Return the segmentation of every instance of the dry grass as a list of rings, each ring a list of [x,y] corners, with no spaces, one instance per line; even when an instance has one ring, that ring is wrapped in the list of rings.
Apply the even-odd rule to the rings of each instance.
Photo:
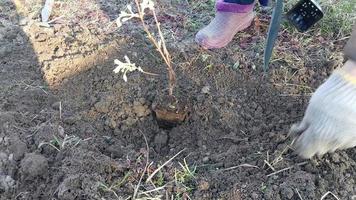
[[[146,136],[142,134],[146,145],[143,155],[145,159],[144,166],[140,164],[131,166],[129,171],[126,172],[124,176],[111,183],[107,183],[99,182],[98,185],[99,189],[105,193],[111,193],[117,199],[147,200],[176,199],[180,199],[184,196],[186,199],[190,199],[189,194],[196,188],[189,183],[195,179],[195,167],[188,164],[188,163],[184,158],[182,163],[172,161],[182,153],[184,149],[175,154],[162,164],[157,164],[149,160],[150,153],[149,155],[150,148]],[[123,190],[126,191],[129,187],[132,192],[132,195],[126,196],[119,192]],[[136,161],[131,161],[134,163],[141,163],[142,156],[139,156]]]

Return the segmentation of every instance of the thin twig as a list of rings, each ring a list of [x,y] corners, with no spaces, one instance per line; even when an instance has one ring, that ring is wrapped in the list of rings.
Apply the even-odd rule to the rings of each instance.
[[[324,200],[328,195],[332,195],[335,199],[340,200],[335,194],[330,191],[329,191],[323,195],[320,200]]]
[[[56,147],[56,146],[49,142],[41,142],[38,146],[38,148],[40,148],[44,145],[46,145],[44,144],[48,145],[52,147],[59,152],[60,152],[60,149]]]
[[[293,168],[297,166],[301,166],[306,164],[309,162],[306,161],[304,162],[302,162],[297,164],[293,166],[288,167],[277,171],[267,175],[267,177],[272,176],[277,174],[288,170]]]
[[[154,38],[148,28],[144,20],[144,16],[143,12],[144,12],[141,8],[139,4],[138,0],[135,0],[136,6],[138,10],[140,20],[143,26],[143,28],[146,33],[147,34],[149,39],[154,45],[161,55],[167,65],[169,65],[169,62],[160,47],[160,46]]]
[[[163,51],[166,56],[167,59],[169,63],[167,66],[168,66],[167,71],[168,69],[169,81],[169,94],[171,95],[173,94],[173,90],[175,86],[176,78],[176,76],[172,66],[171,57],[167,49],[164,37],[163,36],[160,26],[160,24],[158,21],[155,11],[153,11],[153,14],[155,22],[157,25],[158,32],[160,36],[162,44]]]
[[[282,151],[271,163],[272,166],[276,165],[276,164],[282,160],[283,160],[283,157],[282,157],[285,152],[290,148],[290,145],[286,145],[286,146]]]
[[[295,190],[297,194],[300,199],[300,200],[304,200],[300,193],[298,189],[296,188]]]
[[[59,105],[59,118],[62,119],[62,104],[60,100]]]
[[[264,160],[264,163],[267,164],[268,168],[269,166],[272,171],[276,171],[274,167],[266,160]]]
[[[99,181],[99,186],[100,186],[105,190],[113,193],[116,198],[119,199],[121,198],[117,195],[117,193],[110,187],[112,186],[109,187],[106,185],[100,182]]]
[[[61,16],[57,17],[47,22],[49,24],[50,24],[58,20],[63,18],[65,16]]]
[[[135,200],[137,195],[137,193],[141,184],[143,177],[145,174],[147,170],[147,168],[149,165],[149,147],[146,136],[144,135],[142,131],[140,131],[144,138],[146,145],[146,162],[144,170],[141,175],[138,183],[136,187],[135,188],[134,193],[132,199]]]
[[[149,39],[156,48],[157,50],[160,54],[167,66],[168,75],[169,81],[169,95],[173,95],[173,90],[175,86],[176,82],[176,76],[174,70],[172,66],[171,57],[166,47],[166,45],[164,37],[161,30],[159,21],[158,20],[154,9],[152,11],[156,25],[160,39],[160,41],[158,42],[149,30],[144,20],[144,10],[141,10],[141,8],[138,0],[135,0],[135,3],[138,10],[139,18],[142,23],[144,31],[145,31],[148,36]]]
[[[180,151],[168,160],[162,165],[159,167],[147,178],[146,183],[150,181],[154,176],[156,173],[157,173],[165,166],[170,162],[176,157],[184,151],[186,149],[184,149]]]
[[[21,83],[26,86],[25,89],[30,88],[28,87],[33,88],[38,88],[42,90],[47,96],[48,94],[48,92],[43,89],[43,86],[33,86],[24,82],[23,80]]]
[[[141,194],[147,195],[147,194],[162,190],[163,189],[167,186],[165,184],[164,186],[158,187],[148,191],[138,193]]]
[[[20,192],[19,194],[15,196],[15,199],[19,199],[17,198],[24,194],[28,194],[30,192]]]
[[[248,164],[242,164],[235,166],[219,170],[220,171],[226,171],[231,170],[242,167],[254,168],[258,168],[259,170],[259,167],[257,166],[252,165]]]
[[[154,76],[158,76],[158,74],[153,73],[144,71],[141,73]]]
[[[284,97],[309,97],[313,95],[313,93],[307,93],[303,94],[281,94],[277,96]]]

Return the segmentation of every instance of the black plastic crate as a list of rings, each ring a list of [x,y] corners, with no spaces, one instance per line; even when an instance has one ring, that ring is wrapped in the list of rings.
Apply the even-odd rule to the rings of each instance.
[[[319,4],[316,2],[312,0],[300,0],[287,14],[287,18],[299,31],[304,32],[306,31],[321,19],[322,19],[324,15],[322,10]]]

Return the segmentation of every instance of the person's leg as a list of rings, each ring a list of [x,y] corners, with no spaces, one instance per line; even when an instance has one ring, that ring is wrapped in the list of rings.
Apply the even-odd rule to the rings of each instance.
[[[248,4],[252,4],[254,2],[250,0],[224,0],[224,2],[231,3],[246,4],[244,5]],[[269,2],[269,0],[259,0],[259,2],[263,7],[268,6]]]
[[[196,38],[196,42],[200,44],[204,49],[220,48],[226,46],[233,38],[236,33],[245,29],[250,26],[254,18],[254,14],[253,10],[255,2],[254,0],[217,0],[216,5],[216,14],[215,18],[211,21],[209,25],[205,27],[197,33]],[[261,1],[267,1],[263,0]]]
[[[262,7],[266,7],[269,6],[269,0],[259,0],[259,4],[260,3]]]

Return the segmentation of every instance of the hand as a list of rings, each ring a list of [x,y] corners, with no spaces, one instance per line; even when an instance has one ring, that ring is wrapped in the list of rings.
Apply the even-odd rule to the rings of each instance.
[[[299,155],[304,158],[312,158],[315,154],[320,156],[328,152],[333,152],[336,150],[350,148],[356,146],[356,62],[350,60],[345,63],[344,67],[334,72],[325,83],[318,88],[312,97],[310,101],[304,117],[301,123],[293,125],[290,131],[290,134],[297,137],[295,143],[296,150]]]

